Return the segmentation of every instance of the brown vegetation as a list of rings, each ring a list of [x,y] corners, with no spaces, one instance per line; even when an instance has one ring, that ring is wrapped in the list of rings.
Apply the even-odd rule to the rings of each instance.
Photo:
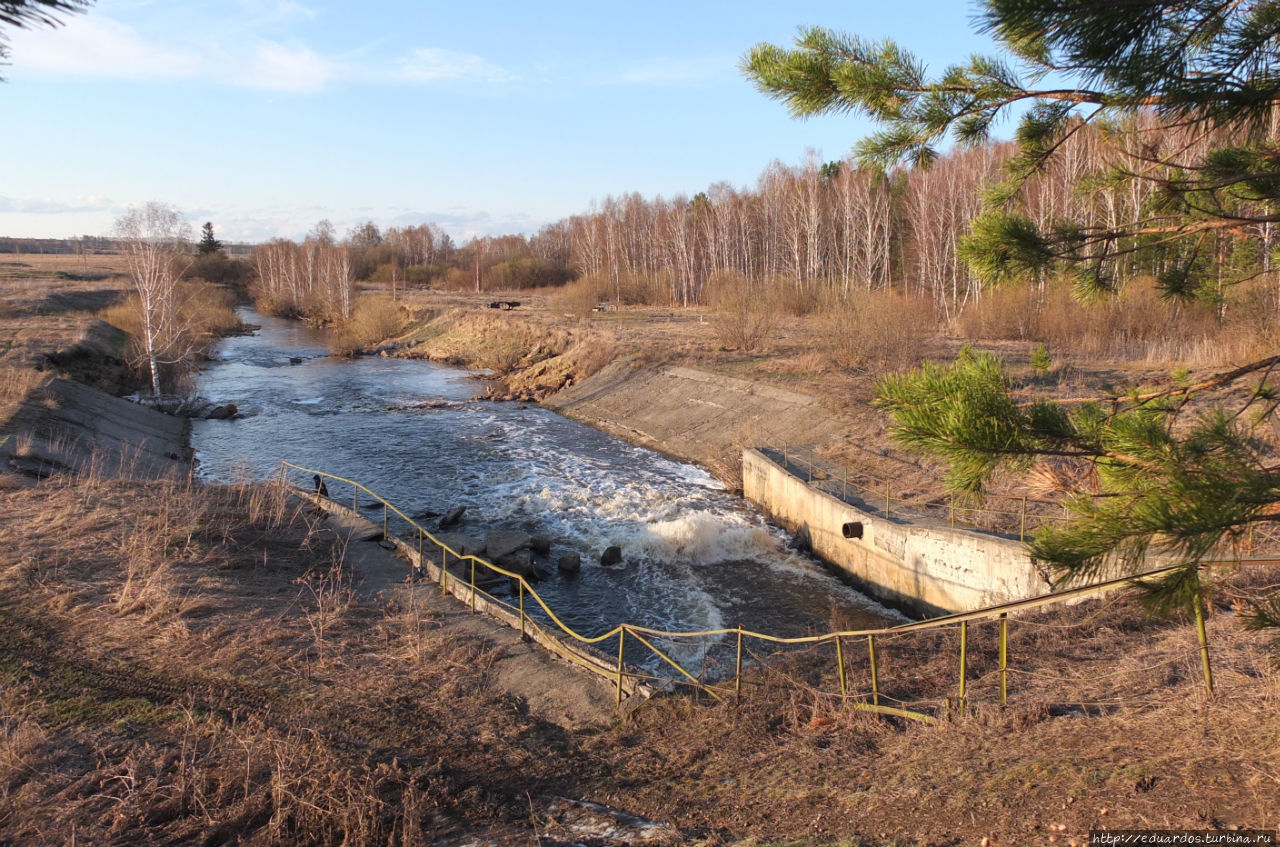
[[[490,384],[489,395],[495,399],[536,400],[589,376],[610,362],[616,356],[616,346],[611,334],[592,327],[569,326],[549,330],[543,325],[487,311],[418,309],[418,319],[397,338],[403,345],[395,355],[410,358],[426,358],[470,368],[493,370],[500,379]]]
[[[21,400],[56,370],[74,370],[84,380],[100,380],[114,390],[134,384],[132,375],[126,376],[123,369],[100,359],[90,374],[72,352],[91,332],[97,312],[123,296],[128,286],[121,259],[109,256],[21,256],[0,256],[0,426],[10,418]]]
[[[179,394],[189,387],[189,379],[216,341],[240,327],[240,321],[234,310],[234,297],[227,289],[199,280],[188,280],[175,283],[169,295],[172,301],[167,308],[172,310],[172,319],[167,322],[163,336],[158,338],[158,346],[165,353],[157,361],[162,376],[161,383]],[[147,372],[149,359],[144,341],[143,310],[139,296],[134,294],[101,312],[102,320],[129,334],[129,341],[125,353],[128,362],[139,374]]]
[[[524,844],[549,831],[545,810],[554,795],[591,799],[671,823],[685,844],[846,843],[866,845],[1020,844],[1077,841],[1096,826],[1274,827],[1280,784],[1268,758],[1280,685],[1259,637],[1243,632],[1232,614],[1213,616],[1210,630],[1220,694],[1211,702],[1202,695],[1194,631],[1187,623],[1146,621],[1131,603],[1112,600],[1015,620],[1011,625],[1011,707],[995,706],[994,637],[987,624],[971,629],[970,715],[930,727],[872,716],[841,705],[830,652],[794,654],[749,675],[742,703],[700,704],[676,697],[649,702],[611,728],[570,732],[531,716],[492,684],[493,645],[440,634],[411,608],[384,608],[353,593],[340,539],[273,487],[202,487],[181,479],[142,484],[88,475],[0,495],[0,838],[18,843],[462,844]],[[882,640],[881,680],[886,696],[932,700],[955,694],[955,632]],[[852,690],[866,692],[866,658],[846,644]]]
[[[361,297],[356,300],[350,317],[338,323],[333,332],[330,343],[331,349],[339,355],[350,356],[381,341],[398,335],[407,322],[407,315],[390,297],[374,295]]]

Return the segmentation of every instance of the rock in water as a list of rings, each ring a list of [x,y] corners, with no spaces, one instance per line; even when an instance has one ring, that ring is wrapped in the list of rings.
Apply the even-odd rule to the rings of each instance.
[[[435,537],[459,555],[463,556],[474,555],[482,555],[485,551],[484,541],[478,538],[461,533],[453,532],[437,533]],[[428,540],[424,545],[424,552],[430,552],[437,549]]]
[[[440,527],[457,525],[468,508],[465,506],[460,506],[449,511],[440,519]]]
[[[572,552],[561,555],[558,561],[558,566],[561,571],[567,573],[578,573],[581,568],[581,557],[577,552]]]
[[[529,550],[532,538],[524,532],[500,530],[493,530],[486,533],[485,538],[486,555],[497,563],[498,559],[520,550]]]
[[[535,571],[531,551],[527,549],[518,549],[498,557],[489,556],[495,565],[524,577],[535,576]]]
[[[549,555],[551,546],[551,539],[544,535],[533,535],[530,540],[530,548],[538,555],[545,556]]]
[[[238,408],[234,403],[229,403],[224,405],[216,407],[209,411],[207,418],[211,420],[228,420],[234,418],[238,413]]]
[[[620,546],[615,545],[607,548],[601,556],[600,560],[601,566],[609,566],[621,563],[622,559],[622,551]]]

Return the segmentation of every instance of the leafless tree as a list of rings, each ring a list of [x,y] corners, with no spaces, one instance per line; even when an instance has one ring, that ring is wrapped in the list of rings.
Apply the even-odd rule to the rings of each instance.
[[[126,258],[131,281],[138,296],[143,334],[141,339],[149,370],[153,396],[158,400],[161,395],[160,365],[173,363],[188,353],[174,348],[182,334],[177,299],[177,287],[183,272],[191,262],[190,227],[176,207],[154,202],[150,202],[123,215],[115,221],[114,233]]]

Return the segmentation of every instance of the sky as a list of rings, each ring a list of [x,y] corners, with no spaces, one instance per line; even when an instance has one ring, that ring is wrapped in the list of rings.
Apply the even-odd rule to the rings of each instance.
[[[893,38],[935,70],[993,48],[972,23],[975,5],[957,0],[715,2],[652,0],[643,3],[375,0],[358,3],[317,0],[102,0],[58,29],[8,30],[11,54],[0,85],[0,235],[26,237],[104,236],[127,208],[153,200],[174,205],[197,227],[208,219],[227,242],[300,237],[325,218],[342,233],[370,219],[381,228],[436,222],[456,238],[535,231],[543,225],[582,212],[609,195],[691,195],[717,182],[749,187],[772,160],[797,165],[812,151],[825,160],[843,158],[872,125],[852,114],[793,121],[781,104],[757,93],[737,68],[742,54],[759,41],[790,45],[801,25],[821,25],[875,39]]]

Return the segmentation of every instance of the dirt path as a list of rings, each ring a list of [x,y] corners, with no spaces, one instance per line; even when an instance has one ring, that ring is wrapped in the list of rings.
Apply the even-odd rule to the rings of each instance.
[[[489,676],[499,687],[520,700],[530,713],[570,729],[608,725],[616,716],[615,694],[603,680],[560,660],[532,642],[523,641],[517,631],[482,614],[475,613],[451,596],[443,595],[433,582],[409,582],[409,564],[374,541],[360,540],[380,534],[381,526],[364,518],[337,510],[327,513],[326,524],[347,540],[346,560],[356,572],[361,599],[378,600],[401,609],[410,609],[431,622],[433,635],[455,635],[484,641],[501,649]]]

